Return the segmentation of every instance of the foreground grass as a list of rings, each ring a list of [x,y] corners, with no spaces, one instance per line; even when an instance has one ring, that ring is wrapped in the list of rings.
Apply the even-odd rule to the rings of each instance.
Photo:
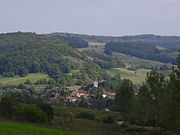
[[[48,75],[40,73],[34,73],[30,74],[26,75],[28,76],[22,77],[17,76],[13,77],[0,77],[0,84],[7,85],[17,85],[21,83],[23,83],[27,80],[29,80],[33,83],[40,79],[43,79],[48,78]]]
[[[87,135],[89,134],[84,134],[76,133],[65,131],[55,129],[39,127],[31,125],[20,124],[16,123],[8,122],[4,122],[0,121],[0,135]]]

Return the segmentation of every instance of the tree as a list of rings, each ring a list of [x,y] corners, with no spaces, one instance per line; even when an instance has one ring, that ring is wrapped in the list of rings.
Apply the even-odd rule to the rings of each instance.
[[[23,83],[25,84],[30,85],[32,85],[32,84],[31,80],[27,80]]]
[[[177,68],[174,67],[171,74],[170,75],[170,81],[168,85],[168,90],[166,94],[166,97],[164,101],[163,112],[163,120],[164,126],[166,130],[170,130],[172,131],[174,135],[176,135],[180,134],[180,128],[179,130],[180,124],[180,54],[177,59],[178,66],[177,67]]]
[[[147,122],[152,122],[152,99],[148,86],[145,84],[144,84],[140,87],[139,92],[139,96],[138,94],[136,100],[133,101],[135,101],[133,107],[133,111],[132,115],[137,121],[138,119],[138,124],[145,126],[147,124],[152,124]]]
[[[121,84],[119,89],[117,90],[115,100],[115,104],[117,105],[118,109],[122,114],[125,121],[129,122],[129,120],[132,104],[134,92],[133,89],[133,84],[130,80],[126,79],[124,80],[123,80]]]
[[[9,118],[13,117],[15,111],[16,111],[18,103],[17,102],[15,99],[16,98],[14,98],[10,96],[11,97],[3,97],[0,102],[0,115],[4,117]]]
[[[47,103],[40,102],[39,101],[36,105],[44,112],[46,113],[48,117],[48,121],[51,121],[53,119],[54,115],[54,111],[51,105]]]
[[[20,77],[25,77],[29,72],[27,68],[22,67],[22,68],[19,69],[19,73]]]
[[[47,114],[41,110],[38,106],[34,104],[29,104],[31,105],[26,105],[24,109],[23,116],[24,114],[24,120],[32,122],[42,123],[46,123],[48,120]]]
[[[154,111],[155,121],[155,126],[158,126],[160,119],[159,121],[161,105],[161,100],[163,99],[164,93],[166,89],[165,88],[166,84],[165,80],[165,76],[160,73],[159,73],[156,71],[152,71],[148,73],[147,72],[147,77],[146,81],[149,87],[150,94],[152,101],[152,106],[153,106],[152,110]]]

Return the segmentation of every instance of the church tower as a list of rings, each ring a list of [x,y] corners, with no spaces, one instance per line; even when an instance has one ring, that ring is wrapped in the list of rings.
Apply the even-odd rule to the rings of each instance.
[[[94,83],[94,87],[98,88],[96,87],[98,87],[98,82],[96,77],[95,76]]]

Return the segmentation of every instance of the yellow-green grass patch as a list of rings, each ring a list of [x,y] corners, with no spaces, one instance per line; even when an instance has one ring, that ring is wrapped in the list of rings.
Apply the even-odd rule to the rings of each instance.
[[[30,74],[26,75],[28,76],[22,77],[17,76],[13,77],[0,77],[0,84],[7,85],[17,85],[21,83],[23,83],[27,80],[29,80],[33,83],[40,79],[49,79],[48,75],[47,74],[37,73],[34,73]]]
[[[138,84],[140,84],[145,81],[145,79],[148,71],[149,72],[151,71],[149,70],[143,69],[139,69],[134,71],[122,68],[114,68],[106,71],[113,76],[116,74],[120,74],[122,79],[130,79],[133,83]]]

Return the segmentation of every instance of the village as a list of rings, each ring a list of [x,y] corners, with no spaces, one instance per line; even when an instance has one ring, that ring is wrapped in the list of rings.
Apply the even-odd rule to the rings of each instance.
[[[69,88],[65,91],[68,91],[66,95],[64,96],[63,97],[61,93],[54,92],[53,95],[55,96],[51,97],[49,95],[48,99],[51,101],[58,102],[62,101],[62,99],[66,102],[81,102],[79,101],[84,100],[89,103],[93,102],[93,99],[97,96],[95,92],[94,94],[95,91],[99,93],[102,97],[104,99],[115,99],[116,92],[115,94],[115,92],[111,92],[103,90],[102,91],[100,86],[99,88],[99,84],[98,81],[94,81],[93,85],[89,85],[91,86],[87,88],[89,89],[75,88]]]
[[[103,100],[107,100],[109,99],[114,100],[115,98],[116,93],[114,92],[110,92],[106,90],[105,90],[100,86],[99,85],[98,81],[94,81],[93,84],[92,84],[85,89],[81,88],[68,88],[62,91],[63,90],[57,90],[49,89],[45,90],[42,94],[38,94],[38,95],[34,93],[33,94],[32,96],[36,98],[48,99],[50,102],[59,103],[63,102],[68,103],[77,103],[82,101],[86,102],[90,104],[93,104],[94,100],[97,96],[101,96],[98,98],[101,98]]]

